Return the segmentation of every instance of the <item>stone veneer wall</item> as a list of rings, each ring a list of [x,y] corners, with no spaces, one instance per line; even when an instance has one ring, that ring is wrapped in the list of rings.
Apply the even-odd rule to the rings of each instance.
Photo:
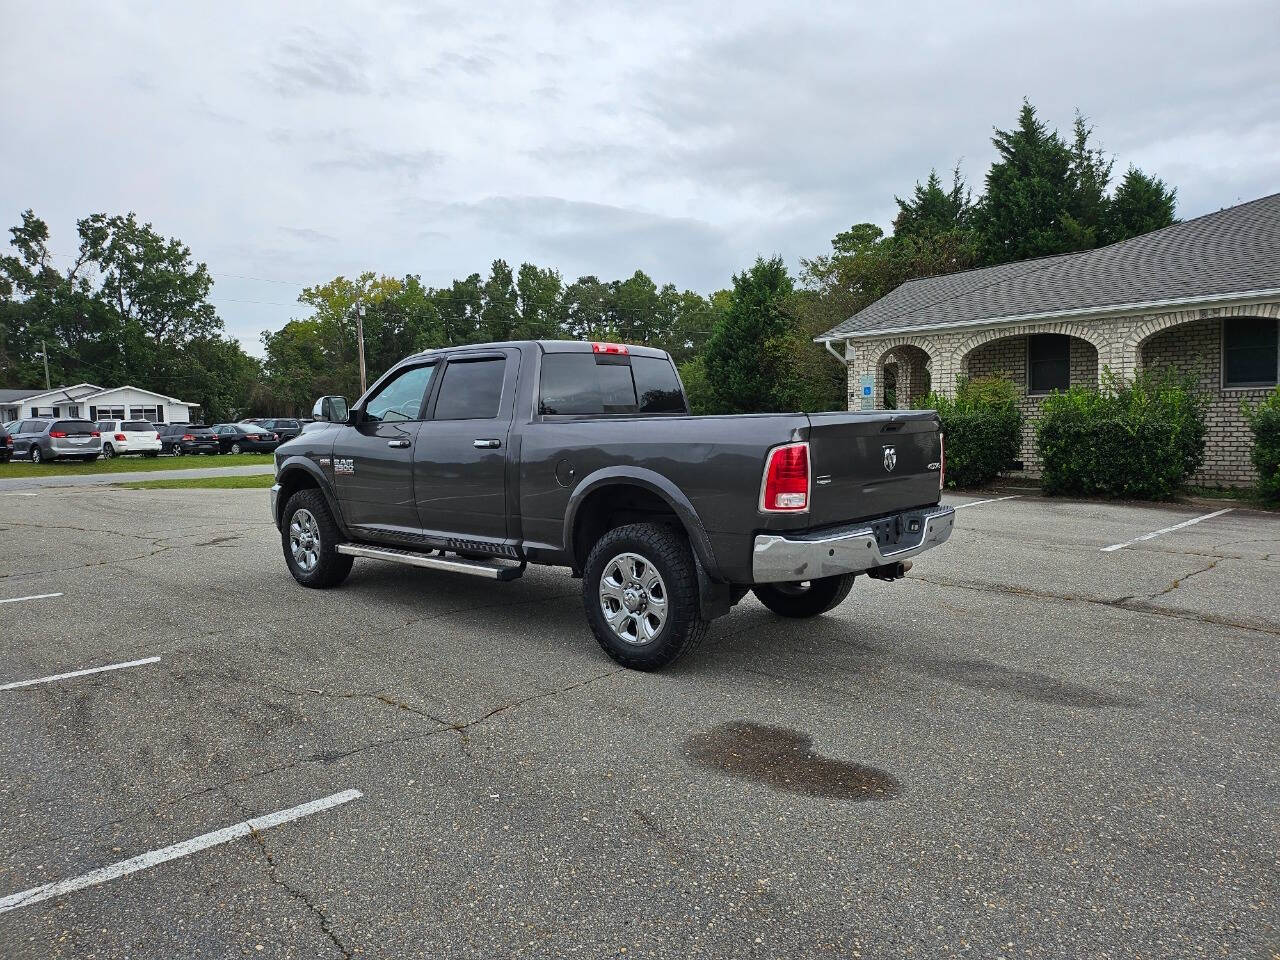
[[[1025,385],[1026,334],[1061,333],[1075,337],[1071,357],[1071,383],[1094,382],[1105,366],[1122,378],[1131,378],[1139,368],[1168,364],[1197,374],[1211,398],[1207,419],[1208,431],[1205,465],[1193,480],[1200,483],[1245,484],[1257,479],[1249,459],[1252,437],[1239,411],[1240,400],[1253,402],[1267,394],[1268,390],[1224,390],[1220,385],[1220,342],[1222,318],[1234,316],[1280,317],[1280,300],[1056,322],[1024,323],[851,340],[848,356],[849,409],[859,409],[858,384],[862,374],[877,375],[876,406],[883,405],[883,365],[900,346],[918,347],[928,355],[931,387],[944,394],[953,394],[958,377],[1007,371],[1020,385]],[[1023,458],[1029,474],[1037,472],[1032,426],[1024,431]],[[1039,413],[1040,398],[1023,396],[1023,409],[1029,421]]]

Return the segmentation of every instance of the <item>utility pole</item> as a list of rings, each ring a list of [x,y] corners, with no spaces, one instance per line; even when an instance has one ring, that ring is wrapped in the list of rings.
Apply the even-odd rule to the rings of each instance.
[[[50,390],[51,386],[47,352],[44,339],[41,342],[41,353],[43,360],[45,378],[46,386],[46,390]],[[363,369],[363,361],[362,363],[362,371]]]
[[[356,309],[359,372],[360,380],[360,392],[362,396],[367,389],[366,382],[365,348],[363,334],[363,305],[358,303]]]

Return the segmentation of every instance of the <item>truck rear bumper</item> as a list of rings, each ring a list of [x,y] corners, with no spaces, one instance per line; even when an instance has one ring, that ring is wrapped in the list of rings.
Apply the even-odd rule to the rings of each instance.
[[[862,571],[902,561],[943,543],[951,536],[954,523],[954,509],[939,505],[921,510],[910,511],[875,521],[807,533],[777,534],[758,534],[754,540],[752,571],[754,583],[796,582]],[[901,538],[886,534],[886,523],[891,530],[900,519],[903,532]]]

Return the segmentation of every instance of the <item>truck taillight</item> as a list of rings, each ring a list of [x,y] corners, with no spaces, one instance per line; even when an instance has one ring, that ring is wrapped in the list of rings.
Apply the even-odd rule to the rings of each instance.
[[[629,351],[627,345],[612,343],[592,342],[593,353],[600,354],[605,354],[628,355]]]
[[[941,491],[945,486],[945,469],[946,465],[945,456],[945,434],[939,434],[940,456],[939,462],[940,470],[939,487]]]
[[[809,445],[806,441],[779,446],[770,451],[764,472],[760,508],[764,512],[806,512],[809,506],[810,478]]]

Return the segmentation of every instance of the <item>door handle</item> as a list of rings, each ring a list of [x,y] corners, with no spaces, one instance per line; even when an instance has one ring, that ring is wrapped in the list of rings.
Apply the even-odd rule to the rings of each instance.
[[[407,448],[411,445],[409,440],[405,439],[393,439],[388,441],[387,446],[393,448]]]
[[[474,439],[473,444],[474,448],[489,449],[493,449],[501,447],[501,439]]]

